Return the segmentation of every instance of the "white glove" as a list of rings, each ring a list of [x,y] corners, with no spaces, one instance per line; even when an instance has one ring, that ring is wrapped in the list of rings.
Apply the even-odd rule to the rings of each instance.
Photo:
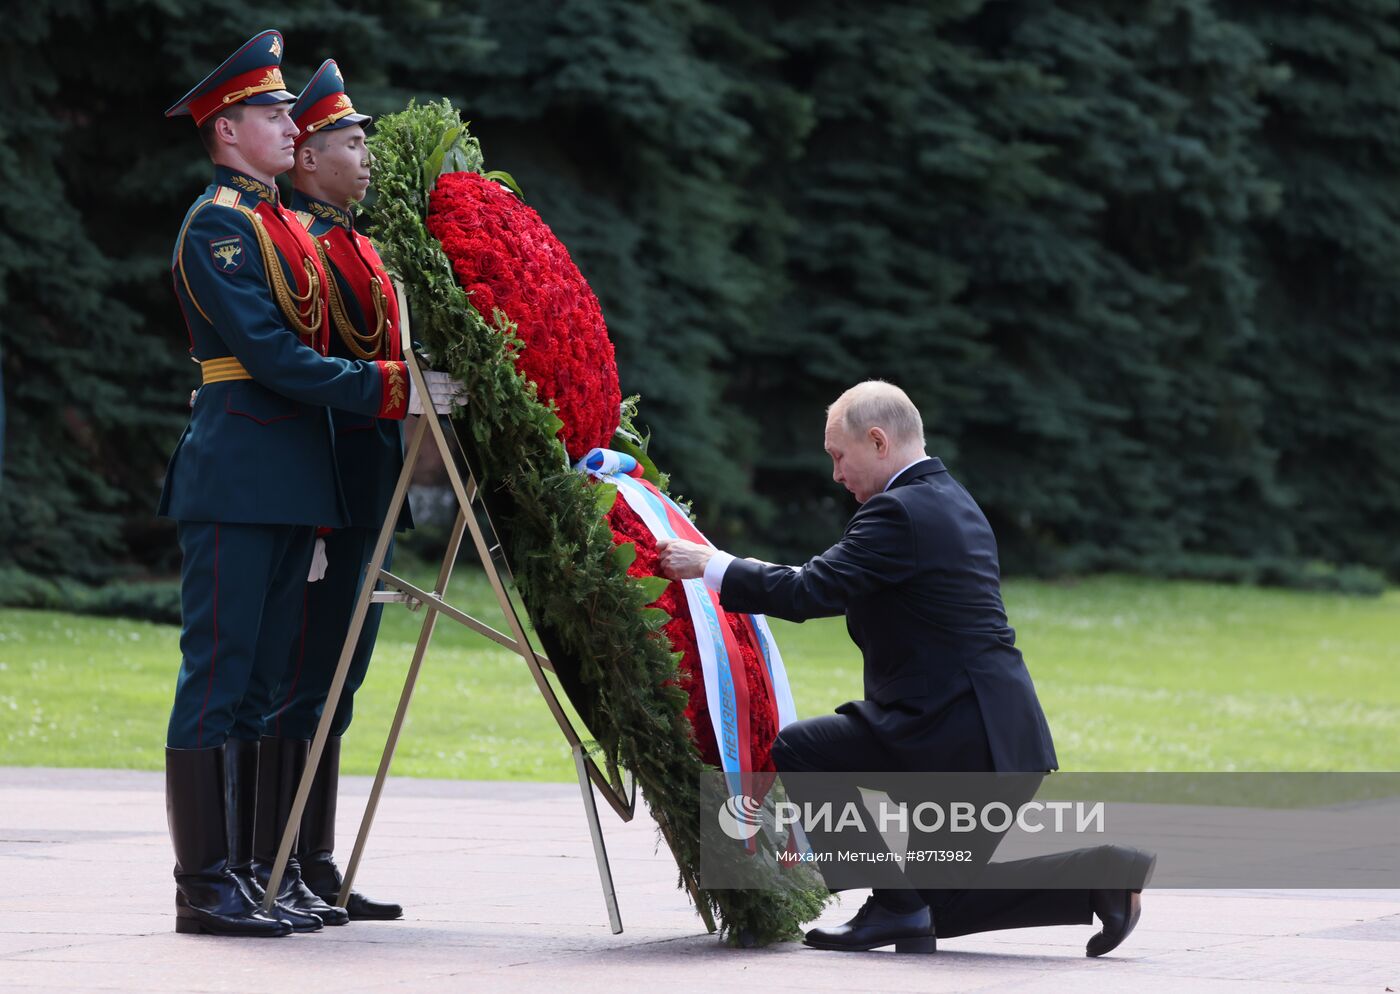
[[[454,407],[466,404],[465,387],[448,373],[429,370],[423,373],[434,410],[439,414],[450,414]],[[424,413],[421,399],[415,385],[411,379],[408,409],[409,415],[420,415]]]
[[[315,541],[314,551],[307,579],[308,582],[316,582],[323,579],[327,569],[328,562],[325,539],[318,537]]]

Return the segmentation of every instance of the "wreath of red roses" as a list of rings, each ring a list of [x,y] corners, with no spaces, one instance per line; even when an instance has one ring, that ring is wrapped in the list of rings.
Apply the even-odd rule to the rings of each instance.
[[[553,401],[563,426],[559,433],[571,458],[576,460],[595,447],[608,447],[619,424],[621,395],[614,352],[598,301],[564,246],[534,211],[503,186],[470,171],[442,174],[430,198],[427,228],[441,243],[460,285],[470,293],[473,306],[488,318],[497,307],[514,323],[525,346],[516,359],[522,372],[536,384],[541,401]],[[673,581],[655,603],[673,619],[662,628],[675,650],[682,653],[677,680],[690,699],[686,711],[698,750],[706,764],[721,765],[705,691],[698,646],[681,584]],[[751,770],[772,771],[770,746],[777,732],[777,712],[759,659],[743,632],[738,617],[728,619],[740,649],[750,700]],[[606,516],[617,544],[633,542],[638,552],[627,572],[638,577],[659,575],[654,537],[634,511],[620,498]]]

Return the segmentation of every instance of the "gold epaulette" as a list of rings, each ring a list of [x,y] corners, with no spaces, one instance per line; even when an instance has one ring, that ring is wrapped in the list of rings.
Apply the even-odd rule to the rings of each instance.
[[[212,324],[212,320],[203,308],[189,284],[188,278],[185,272],[183,255],[186,236],[189,227],[198,213],[206,207],[212,204],[228,208],[236,208],[239,204],[239,193],[228,186],[218,186],[212,198],[199,204],[192,210],[182,226],[178,237],[175,255],[179,272],[187,294],[196,309],[206,321]]]

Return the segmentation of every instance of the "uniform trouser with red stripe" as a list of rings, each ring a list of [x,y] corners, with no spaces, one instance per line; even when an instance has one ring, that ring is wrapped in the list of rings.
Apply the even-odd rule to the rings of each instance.
[[[182,660],[167,735],[167,746],[184,749],[205,748],[221,745],[234,731],[236,717],[249,688],[275,680],[286,664],[287,652],[300,624],[303,594],[314,545],[313,526],[180,521],[177,529],[183,557],[181,598],[183,626],[180,641]]]
[[[294,739],[313,739],[343,648],[364,575],[364,567],[372,556],[379,529],[351,527],[337,530],[326,537],[327,570],[322,580],[307,584],[299,631],[279,680],[265,697],[254,693],[238,713],[238,729],[261,721],[263,734]],[[371,605],[357,642],[329,734],[343,736],[353,717],[353,697],[363,682],[376,641],[383,605]],[[394,548],[391,541],[383,568],[391,568]]]

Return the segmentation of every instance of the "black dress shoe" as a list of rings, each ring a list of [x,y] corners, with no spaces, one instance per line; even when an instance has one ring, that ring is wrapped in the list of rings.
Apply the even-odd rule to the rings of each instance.
[[[1100,957],[1118,947],[1134,929],[1141,915],[1141,891],[1150,880],[1156,861],[1155,854],[1124,847],[1113,847],[1116,859],[1120,861],[1130,886],[1122,889],[1098,889],[1091,891],[1091,907],[1102,923],[1102,929],[1088,940],[1085,951],[1088,957]]]
[[[897,953],[935,953],[936,945],[930,910],[926,905],[914,911],[906,912],[895,912],[885,908],[872,896],[848,923],[829,929],[814,929],[806,933],[804,943],[812,948],[846,951],[866,951],[893,944]]]

